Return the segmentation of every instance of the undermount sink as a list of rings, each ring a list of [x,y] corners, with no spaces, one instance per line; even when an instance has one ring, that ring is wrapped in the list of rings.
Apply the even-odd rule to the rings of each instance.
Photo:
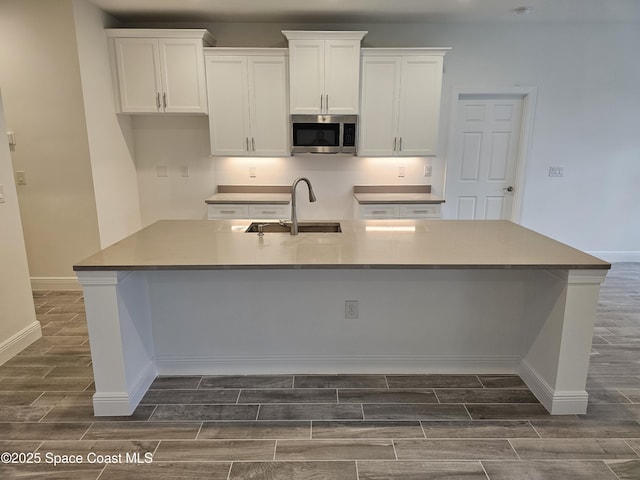
[[[342,230],[339,222],[298,222],[298,231],[301,233],[340,233]],[[252,222],[245,231],[245,233],[260,233],[260,226],[262,226],[262,233],[291,233],[291,223],[269,222]]]

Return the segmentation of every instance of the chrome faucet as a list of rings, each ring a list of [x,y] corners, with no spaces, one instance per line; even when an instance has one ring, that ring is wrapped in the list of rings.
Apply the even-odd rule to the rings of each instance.
[[[296,210],[296,188],[299,183],[303,181],[308,185],[309,195],[309,202],[315,202],[316,198],[312,187],[310,182],[308,178],[303,177],[299,177],[293,182],[291,190],[291,226],[290,235],[298,235],[298,224]]]

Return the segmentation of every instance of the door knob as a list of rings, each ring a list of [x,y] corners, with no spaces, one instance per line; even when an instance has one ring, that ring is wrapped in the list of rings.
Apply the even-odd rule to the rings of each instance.
[[[507,186],[509,187],[505,187],[501,190],[508,192],[513,192],[514,190],[513,186]]]

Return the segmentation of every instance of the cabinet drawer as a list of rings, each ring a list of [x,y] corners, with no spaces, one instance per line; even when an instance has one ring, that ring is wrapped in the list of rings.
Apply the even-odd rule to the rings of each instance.
[[[385,218],[393,218],[398,217],[399,212],[398,205],[388,204],[371,204],[367,205],[360,205],[360,217],[364,219]]]
[[[441,216],[439,204],[408,204],[404,205],[400,205],[399,212],[399,216],[403,218],[438,218]]]
[[[271,218],[284,219],[289,216],[289,206],[287,205],[275,204],[277,205],[269,204],[254,204],[249,206],[248,213],[250,218]]]
[[[248,205],[230,204],[208,204],[208,219],[224,219],[247,218],[249,217],[249,212]]]

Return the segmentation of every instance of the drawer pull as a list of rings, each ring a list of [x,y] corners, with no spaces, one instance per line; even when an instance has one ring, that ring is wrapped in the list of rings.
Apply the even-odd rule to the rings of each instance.
[[[271,210],[264,210],[260,213],[267,214],[275,214],[278,212]]]
[[[374,214],[384,214],[389,213],[385,210],[372,210],[371,213]]]
[[[234,210],[221,210],[220,213],[223,214],[234,214],[237,212]]]
[[[429,210],[413,210],[413,213],[420,214],[426,214],[430,213]]]

